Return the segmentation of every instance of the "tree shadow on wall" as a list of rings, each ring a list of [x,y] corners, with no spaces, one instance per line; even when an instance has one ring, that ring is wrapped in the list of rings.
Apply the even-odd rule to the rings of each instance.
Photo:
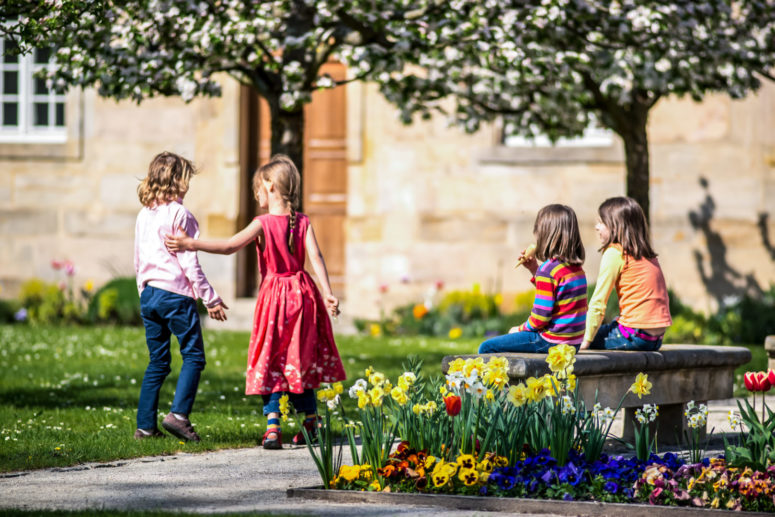
[[[727,257],[727,247],[719,233],[711,228],[711,224],[716,208],[716,204],[708,189],[709,183],[706,178],[700,176],[699,183],[705,191],[705,198],[697,210],[690,211],[688,215],[690,223],[694,229],[701,232],[705,238],[709,260],[707,266],[699,249],[694,251],[694,257],[697,268],[707,292],[715,299],[719,307],[723,307],[744,296],[759,297],[764,293],[752,273],[743,274],[729,264]],[[775,261],[775,252],[767,236],[767,214],[760,214],[759,221],[759,228],[766,247]]]
[[[761,212],[758,216],[758,220],[757,225],[759,229],[761,239],[764,247],[767,251],[772,261],[775,261],[775,247],[771,242],[769,238],[769,213],[765,212]]]

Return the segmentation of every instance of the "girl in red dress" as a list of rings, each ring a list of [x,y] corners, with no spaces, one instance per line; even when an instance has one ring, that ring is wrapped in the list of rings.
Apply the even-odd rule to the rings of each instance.
[[[300,195],[300,175],[294,164],[286,155],[276,155],[254,174],[253,190],[261,208],[268,209],[268,213],[257,217],[245,228],[226,241],[207,241],[195,240],[180,232],[175,236],[168,235],[165,242],[171,251],[194,250],[231,255],[252,241],[256,242],[261,278],[248,354],[246,385],[246,395],[262,395],[268,426],[261,441],[265,449],[282,449],[279,400],[286,392],[296,411],[307,414],[304,424],[311,436],[316,433],[316,403],[314,391],[322,382],[334,382],[344,380],[346,376],[336,347],[328,314],[337,316],[339,302],[331,291],[327,270],[312,227],[306,215],[295,211]],[[305,249],[323,291],[323,297],[310,276],[304,269]],[[304,443],[303,433],[299,432],[292,441],[297,444]]]

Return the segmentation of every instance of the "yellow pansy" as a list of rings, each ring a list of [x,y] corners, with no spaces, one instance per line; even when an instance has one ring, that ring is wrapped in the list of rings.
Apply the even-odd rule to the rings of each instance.
[[[471,469],[475,467],[476,463],[476,459],[473,455],[469,454],[460,455],[457,459],[457,464],[463,469]]]
[[[436,474],[432,474],[432,480],[435,488],[439,488],[445,486],[449,481],[449,475],[442,473],[438,473]]]
[[[479,479],[479,473],[474,469],[460,469],[458,474],[458,478],[467,486],[471,486],[477,483]]]
[[[376,480],[375,480],[368,487],[370,491],[380,491],[381,489],[379,482]]]

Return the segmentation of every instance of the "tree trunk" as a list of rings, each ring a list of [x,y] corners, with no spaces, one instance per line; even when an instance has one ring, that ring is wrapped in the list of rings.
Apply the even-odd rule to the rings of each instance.
[[[271,154],[285,154],[296,164],[301,176],[301,182],[299,196],[299,210],[303,210],[304,158],[304,131],[305,121],[303,108],[291,112],[281,109],[278,102],[269,100],[271,123]]]
[[[649,153],[647,129],[648,108],[639,106],[629,112],[624,126],[618,132],[624,141],[627,173],[626,178],[626,192],[628,196],[636,200],[641,206],[648,222],[650,218],[650,188]]]

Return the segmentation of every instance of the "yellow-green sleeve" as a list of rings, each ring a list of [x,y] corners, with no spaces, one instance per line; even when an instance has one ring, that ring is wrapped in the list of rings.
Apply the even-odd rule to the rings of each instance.
[[[612,246],[606,249],[601,258],[600,268],[594,292],[589,302],[587,314],[586,327],[584,342],[591,342],[594,338],[604,318],[609,297],[622,270],[624,263],[621,252],[617,248]]]

